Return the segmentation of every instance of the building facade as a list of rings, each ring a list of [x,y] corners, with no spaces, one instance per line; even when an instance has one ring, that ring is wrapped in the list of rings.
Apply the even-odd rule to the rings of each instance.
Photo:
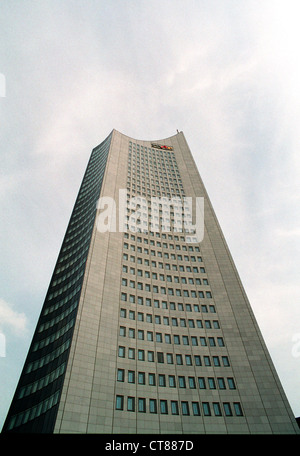
[[[21,376],[2,432],[126,434],[130,433],[247,434],[298,433],[298,427],[264,342],[190,150],[182,132],[166,139],[153,142],[136,140],[113,130],[106,140],[93,150],[75,204]]]

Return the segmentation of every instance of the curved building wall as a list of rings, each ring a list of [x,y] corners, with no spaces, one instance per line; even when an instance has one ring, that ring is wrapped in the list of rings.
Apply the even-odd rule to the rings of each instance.
[[[82,182],[62,245],[41,313],[29,351],[3,431],[28,432],[52,432],[55,421],[71,344],[85,269],[96,212],[96,202],[99,197],[111,139],[111,134],[105,141],[93,150]]]

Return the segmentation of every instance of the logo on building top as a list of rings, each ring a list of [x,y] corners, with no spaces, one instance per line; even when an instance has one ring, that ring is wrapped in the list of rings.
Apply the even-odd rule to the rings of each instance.
[[[153,143],[150,145],[154,148],[166,150],[173,150],[173,147],[172,146],[162,145],[154,143]]]

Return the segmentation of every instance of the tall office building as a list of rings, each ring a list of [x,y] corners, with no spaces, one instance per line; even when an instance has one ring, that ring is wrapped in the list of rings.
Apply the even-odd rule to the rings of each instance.
[[[70,220],[28,354],[3,430],[14,432],[60,433],[176,433],[180,434],[231,433],[297,433],[298,427],[262,337],[205,189],[182,131],[164,140],[148,141],[135,140],[114,130],[92,153]]]

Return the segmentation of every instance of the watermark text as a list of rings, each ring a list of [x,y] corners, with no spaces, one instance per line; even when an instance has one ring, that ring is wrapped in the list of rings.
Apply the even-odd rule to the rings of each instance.
[[[97,208],[99,211],[97,219],[97,230],[102,233],[107,232],[128,232],[126,231],[146,233],[151,232],[155,233],[160,232],[186,233],[186,242],[202,242],[204,235],[204,197],[186,197],[182,198],[176,197],[171,198],[163,197],[151,197],[149,206],[148,200],[144,197],[138,196],[127,198],[127,191],[120,188],[118,202],[110,197],[100,197],[97,203]]]

